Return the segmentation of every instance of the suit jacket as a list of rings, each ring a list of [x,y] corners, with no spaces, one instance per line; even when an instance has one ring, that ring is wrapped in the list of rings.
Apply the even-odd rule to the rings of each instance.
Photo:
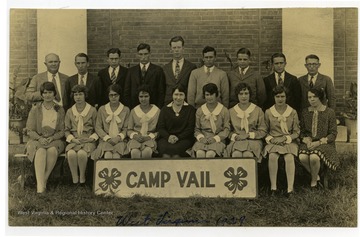
[[[107,68],[102,69],[98,72],[98,76],[102,90],[101,97],[99,104],[99,107],[109,102],[109,100],[107,92],[108,87],[112,84],[109,73],[109,67],[111,66],[105,67]],[[119,73],[118,74],[116,80],[116,84],[120,85],[122,89],[120,97],[120,101],[124,104],[124,97],[123,99],[124,92],[125,80],[129,69],[120,65]]]
[[[48,77],[47,73],[49,73],[47,71],[38,74],[33,77],[26,91],[26,99],[30,102],[35,103],[39,102],[43,100],[40,93],[40,88],[43,83],[47,81],[48,81]],[[65,92],[65,85],[68,78],[68,76],[59,72],[58,73],[59,77],[61,86],[61,96],[64,109],[65,107],[66,109],[68,103],[67,98]]]
[[[196,65],[187,60],[184,60],[184,62],[177,80],[175,78],[173,70],[173,60],[170,61],[170,62],[165,65],[164,65],[163,69],[165,76],[166,89],[165,92],[165,104],[166,104],[170,103],[173,99],[172,98],[172,89],[180,84],[186,88],[188,87],[188,83],[191,71],[197,68]]]
[[[327,76],[322,74],[318,73],[316,81],[313,87],[314,88],[323,88],[325,92],[325,98],[327,102],[328,107],[329,107],[335,110],[336,105],[335,90],[333,83],[330,77]],[[307,98],[309,89],[310,89],[308,81],[308,75],[304,75],[298,79],[301,86],[301,90],[302,94],[301,101],[302,108],[306,108],[310,106],[310,105]]]
[[[140,85],[145,84],[149,85],[151,91],[150,96],[150,103],[155,104],[158,108],[162,108],[164,103],[165,91],[165,76],[163,70],[160,66],[150,63],[144,78],[142,76],[140,66],[139,64],[130,68],[129,68],[127,76],[125,81],[124,98],[124,104],[132,110],[139,102],[137,90]]]
[[[101,84],[99,80],[95,75],[88,73],[86,82],[86,86],[88,90],[88,95],[86,99],[86,102],[95,107],[96,104],[99,105],[101,97],[102,91]],[[68,110],[71,106],[75,104],[73,97],[71,97],[71,92],[72,88],[76,85],[78,85],[78,74],[76,74],[70,77],[69,77],[65,85],[65,93],[67,97],[67,101],[69,102],[67,108],[64,109]]]
[[[288,89],[287,98],[287,104],[289,105],[299,113],[301,109],[301,87],[297,77],[285,71],[284,86]],[[265,110],[269,108],[276,103],[272,92],[273,88],[277,86],[275,77],[275,73],[273,73],[268,76],[264,78],[264,82],[266,90],[267,98],[265,102],[263,110],[264,109]]]
[[[236,105],[239,101],[238,99],[238,95],[235,94],[235,90],[236,86],[240,83],[245,83],[249,85],[251,89],[252,93],[250,100],[252,102],[260,107],[262,107],[265,102],[266,98],[266,91],[264,82],[259,73],[250,67],[249,68],[243,76],[244,77],[241,77],[238,66],[237,67],[229,72],[228,71],[228,75],[230,91],[229,108],[231,108]]]

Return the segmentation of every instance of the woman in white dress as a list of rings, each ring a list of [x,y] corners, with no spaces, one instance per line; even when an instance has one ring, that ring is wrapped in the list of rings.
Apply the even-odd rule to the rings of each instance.
[[[75,103],[67,112],[65,118],[65,133],[66,141],[69,143],[66,147],[65,151],[72,176],[72,180],[74,184],[80,183],[81,185],[85,184],[86,178],[85,176],[88,158],[96,147],[96,141],[98,140],[98,136],[95,132],[95,126],[97,113],[96,109],[86,102],[85,100],[88,94],[86,86],[82,85],[76,85],[72,88],[71,95]]]
[[[132,158],[151,158],[154,151],[156,151],[157,145],[155,140],[157,137],[156,127],[159,116],[160,110],[156,105],[150,103],[150,87],[147,85],[141,85],[138,89],[138,96],[140,104],[131,110],[128,123],[128,129],[127,134],[130,139],[128,143],[128,148]]]
[[[120,103],[119,99],[120,99],[121,88],[118,84],[114,84],[109,86],[108,90],[109,102],[99,108],[97,116],[95,130],[99,137],[99,144],[95,151],[92,154],[92,159],[97,159],[101,158],[110,159],[118,159],[127,154],[128,154],[127,143],[126,139],[127,127],[130,112],[129,108]]]
[[[192,149],[195,154],[197,158],[206,158],[218,156],[219,157],[223,157],[225,148],[225,140],[228,136],[230,127],[229,122],[229,112],[227,108],[218,102],[219,91],[215,83],[210,83],[203,86],[203,96],[207,102],[197,109],[196,114],[195,130],[195,134],[196,141]]]

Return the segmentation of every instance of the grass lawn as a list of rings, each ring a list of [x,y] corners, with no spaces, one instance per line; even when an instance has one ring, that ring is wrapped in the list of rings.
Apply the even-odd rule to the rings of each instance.
[[[297,169],[297,174],[295,188],[296,194],[288,199],[283,196],[275,197],[268,196],[266,186],[260,184],[259,198],[252,200],[229,198],[205,198],[199,197],[181,198],[154,198],[139,196],[135,196],[131,198],[124,198],[97,196],[92,193],[90,189],[81,187],[75,188],[67,184],[56,185],[53,181],[49,183],[50,190],[44,195],[37,195],[35,186],[29,184],[21,191],[17,178],[20,173],[20,162],[9,162],[9,179],[8,220],[9,226],[160,226],[235,226],[260,227],[357,227],[357,155],[348,153],[341,154],[343,161],[337,172],[330,172],[329,189],[325,190],[310,190],[304,174]]]

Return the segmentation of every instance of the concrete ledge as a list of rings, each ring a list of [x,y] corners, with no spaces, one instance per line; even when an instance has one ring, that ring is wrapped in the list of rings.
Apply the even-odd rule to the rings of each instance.
[[[336,142],[336,149],[338,153],[345,153],[349,152],[358,154],[357,153],[357,142]]]

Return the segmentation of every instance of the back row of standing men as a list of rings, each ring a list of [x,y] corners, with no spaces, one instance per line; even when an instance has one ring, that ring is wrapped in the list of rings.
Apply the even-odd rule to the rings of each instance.
[[[141,84],[148,84],[151,90],[150,103],[156,105],[160,108],[172,101],[172,88],[180,84],[187,88],[187,102],[197,108],[205,103],[202,92],[203,86],[208,83],[215,83],[219,89],[219,101],[229,109],[239,102],[234,89],[240,82],[248,84],[253,91],[251,101],[265,110],[271,107],[275,103],[271,92],[276,85],[283,84],[289,91],[288,104],[299,112],[309,106],[307,95],[309,88],[322,88],[325,92],[327,104],[330,108],[335,109],[335,92],[332,80],[327,76],[321,74],[317,71],[321,65],[319,57],[315,55],[308,55],[305,59],[305,66],[308,72],[306,75],[298,78],[285,71],[286,63],[286,56],[281,53],[274,53],[271,58],[273,73],[264,78],[255,70],[250,67],[251,57],[250,49],[242,48],[237,51],[237,67],[228,73],[215,66],[216,56],[216,50],[212,47],[206,46],[202,53],[204,65],[200,68],[183,57],[184,47],[184,39],[180,36],[174,36],[169,43],[173,58],[169,63],[161,67],[150,62],[151,52],[150,45],[142,43],[137,46],[137,53],[140,63],[130,68],[120,66],[121,51],[117,48],[112,48],[107,51],[107,61],[109,66],[99,71],[97,76],[88,73],[89,58],[85,53],[80,53],[75,56],[75,65],[79,73],[69,77],[59,72],[60,62],[60,57],[52,52],[45,57],[45,63],[47,71],[36,75],[32,78],[26,93],[27,100],[33,102],[41,101],[40,87],[43,82],[50,81],[56,85],[57,95],[56,101],[67,110],[75,103],[70,96],[72,87],[78,84],[86,85],[89,91],[87,102],[97,108],[109,102],[106,90],[111,84],[119,84],[122,89],[120,101],[131,109],[139,104],[137,90]]]

